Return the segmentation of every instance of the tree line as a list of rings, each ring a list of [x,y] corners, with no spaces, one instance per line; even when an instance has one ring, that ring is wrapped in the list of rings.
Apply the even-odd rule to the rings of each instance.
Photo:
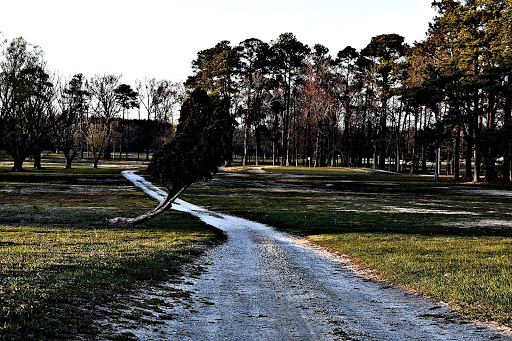
[[[408,45],[399,34],[385,34],[373,37],[366,47],[359,51],[349,46],[332,56],[327,47],[320,44],[310,47],[302,43],[291,33],[285,33],[269,43],[256,39],[248,39],[235,46],[224,40],[211,48],[199,52],[193,63],[193,75],[185,82],[188,88],[199,87],[229,99],[232,113],[240,124],[233,148],[246,165],[251,155],[256,163],[270,157],[273,164],[323,166],[364,166],[395,171],[425,172],[431,164],[437,177],[441,172],[441,162],[446,165],[442,171],[458,179],[495,181],[499,176],[508,183],[511,177],[511,86],[512,78],[511,50],[512,14],[510,1],[484,0],[442,0],[431,3],[437,12],[423,41]]]
[[[183,84],[149,78],[136,82],[135,89],[121,82],[121,76],[108,74],[94,76],[88,79],[81,74],[76,74],[66,81],[49,70],[43,58],[43,51],[20,37],[8,42],[4,40],[0,63],[0,149],[8,153],[14,162],[13,171],[21,171],[25,160],[32,156],[35,168],[41,168],[41,158],[44,152],[50,150],[58,150],[64,154],[67,168],[71,168],[73,160],[78,156],[90,158],[96,168],[101,158],[110,159],[123,154],[128,157],[128,151],[144,153],[148,160],[150,153],[172,138],[174,114],[184,99],[185,92]],[[133,109],[138,109],[138,119],[128,119],[128,112]],[[141,119],[140,108],[145,109],[146,117]]]
[[[93,77],[88,80],[77,74],[68,82],[56,82],[45,68],[40,50],[17,38],[5,48],[0,65],[0,111],[2,148],[10,153],[17,169],[28,155],[38,158],[42,148],[49,143],[70,156],[86,151],[97,161],[101,156],[108,157],[118,148],[127,151],[134,137],[147,153],[172,138],[174,124],[171,113],[184,102],[185,92],[201,89],[224,102],[238,125],[233,142],[233,152],[241,157],[244,166],[252,159],[257,164],[266,161],[276,165],[343,166],[370,167],[400,172],[426,172],[430,166],[438,177],[442,171],[456,179],[511,182],[512,136],[511,112],[512,102],[512,64],[511,51],[512,13],[510,1],[500,0],[441,0],[431,3],[437,12],[423,41],[408,45],[400,34],[377,35],[361,50],[348,46],[332,56],[326,46],[318,44],[311,47],[302,43],[291,33],[285,33],[269,43],[252,37],[233,47],[229,41],[222,41],[211,48],[200,51],[192,63],[193,73],[184,84],[152,79],[137,83],[135,91],[111,75]],[[135,106],[148,113],[148,120],[125,120],[121,115]],[[165,122],[157,139],[151,122]]]

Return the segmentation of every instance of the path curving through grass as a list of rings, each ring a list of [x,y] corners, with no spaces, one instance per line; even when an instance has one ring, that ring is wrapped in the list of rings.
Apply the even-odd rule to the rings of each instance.
[[[225,243],[208,251],[189,269],[189,273],[178,283],[168,283],[158,291],[140,293],[144,298],[163,301],[161,314],[170,317],[164,323],[143,325],[138,327],[118,327],[124,335],[132,335],[142,340],[178,339],[185,340],[512,340],[512,338],[492,328],[462,320],[447,306],[381,283],[372,281],[351,268],[345,259],[326,252],[301,239],[274,230],[266,225],[228,215],[212,212],[179,199],[173,207],[178,210],[191,213],[205,222],[222,230],[229,237]],[[131,171],[126,171],[122,174],[157,200],[161,200],[166,193]],[[187,300],[177,299],[168,292],[181,292]]]

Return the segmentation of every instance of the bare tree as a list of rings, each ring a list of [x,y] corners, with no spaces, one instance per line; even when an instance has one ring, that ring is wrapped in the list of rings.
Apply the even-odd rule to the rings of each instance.
[[[155,95],[155,127],[153,130],[155,134],[153,137],[155,150],[159,149],[162,145],[170,140],[173,136],[175,123],[175,113],[183,103],[185,96],[185,91],[182,83],[176,83],[166,80],[160,80],[157,84]]]
[[[147,121],[145,127],[145,138],[146,160],[149,160],[149,156],[151,147],[151,140],[152,132],[151,115],[155,120],[156,114],[156,103],[157,99],[156,96],[157,82],[155,78],[146,78],[142,81],[138,80],[136,82],[136,90],[138,94],[139,107],[143,107],[147,113]],[[140,109],[139,112],[139,119],[141,119],[140,116]]]
[[[155,78],[144,78],[144,80],[136,80],[136,90],[138,94],[138,100],[147,113],[147,119],[150,120],[152,115],[155,119],[156,103],[156,96],[157,82]]]
[[[42,57],[44,53],[37,47],[33,46],[20,37],[11,41],[3,52],[0,64],[0,139],[4,149],[10,154],[14,161],[13,171],[23,171],[23,162],[31,154],[36,158],[35,167],[40,167],[41,148],[48,139],[49,133],[56,122],[53,109],[53,102],[55,93],[51,77],[47,71],[45,63]]]
[[[116,75],[96,75],[90,79],[87,89],[91,97],[91,102],[90,106],[92,115],[89,120],[87,133],[88,144],[89,148],[93,155],[94,168],[97,168],[99,160],[102,155],[109,159],[109,149],[111,144],[112,128],[112,122],[114,118],[118,117],[122,110],[122,106],[119,100],[116,91],[119,85],[120,76]]]
[[[175,121],[175,112],[177,112],[185,99],[185,91],[183,83],[166,80],[160,80],[158,81],[154,78],[147,78],[142,81],[136,81],[136,87],[139,102],[147,112],[146,139],[146,159],[149,159],[149,155],[152,143],[156,150],[171,138],[173,131],[168,131],[168,122],[173,128]]]
[[[85,80],[82,74],[75,74],[67,84],[60,83],[57,90],[57,104],[59,120],[52,134],[52,138],[54,146],[62,150],[66,161],[66,168],[71,168],[73,159],[77,156],[81,149],[84,141],[83,130],[86,119],[86,113],[88,109],[88,96],[89,94],[85,88]]]
[[[174,114],[182,105],[185,98],[185,90],[183,84],[178,82],[177,83],[167,80],[160,80],[157,85],[154,101],[155,103],[155,116],[157,120],[174,124]]]

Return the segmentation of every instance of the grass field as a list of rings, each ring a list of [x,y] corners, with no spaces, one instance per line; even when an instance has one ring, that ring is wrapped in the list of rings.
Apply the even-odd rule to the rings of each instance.
[[[12,173],[8,165],[0,166],[0,306],[0,340],[69,340],[74,334],[91,335],[102,333],[102,338],[129,339],[129,335],[110,335],[96,325],[96,320],[101,320],[104,306],[122,311],[124,305],[133,304],[126,297],[137,288],[152,285],[179,274],[182,264],[200,253],[199,245],[213,244],[222,236],[190,215],[174,212],[169,212],[141,226],[126,228],[101,226],[98,222],[107,217],[139,215],[156,205],[120,175],[122,167],[138,167],[135,163],[105,163],[98,169],[76,163],[76,168],[65,170],[59,160],[45,164],[43,170],[33,171],[28,166],[26,172]],[[158,311],[152,313],[158,320]]]
[[[186,192],[185,199],[217,211],[225,212],[263,222],[282,230],[303,236],[316,243],[349,256],[362,267],[393,283],[449,303],[458,308],[467,317],[484,321],[494,321],[512,327],[512,190],[507,187],[460,184],[448,182],[433,182],[430,178],[341,168],[332,169],[283,168],[241,169],[220,173],[213,181],[197,184]]]
[[[184,199],[211,209],[249,218],[307,238],[334,251],[348,255],[363,268],[393,283],[450,303],[469,318],[497,322],[512,327],[512,189],[506,187],[431,181],[429,178],[341,168],[334,169],[270,168],[233,169],[219,173],[212,181],[196,184],[185,193]],[[138,191],[120,175],[121,168],[140,166],[134,162],[105,162],[98,170],[79,162],[72,170],[64,170],[58,159],[41,170],[12,173],[7,165],[0,165],[0,338],[8,340],[68,339],[71,334],[93,335],[101,332],[95,323],[105,312],[123,314],[123,304],[145,306],[124,318],[143,323],[150,313],[152,323],[169,316],[158,316],[158,303],[152,311],[150,302],[130,302],[126,297],[138,287],[152,285],[179,273],[181,265],[200,252],[195,246],[214,243],[223,237],[187,214],[170,212],[137,228],[107,228],[97,223],[106,217],[134,216],[153,207],[155,203]],[[130,335],[107,335],[102,338],[130,339]]]

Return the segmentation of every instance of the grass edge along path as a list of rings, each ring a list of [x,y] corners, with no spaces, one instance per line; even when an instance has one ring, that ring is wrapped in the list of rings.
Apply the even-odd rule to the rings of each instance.
[[[288,167],[231,170],[225,174],[221,174],[214,182],[198,185],[185,195],[185,199],[208,208],[262,222],[281,230],[304,237],[317,244],[339,253],[347,255],[362,268],[375,273],[388,282],[448,303],[467,318],[486,322],[493,321],[512,328],[512,234],[509,225],[512,198],[505,196],[483,196],[478,192],[504,189],[493,186],[476,186],[445,182],[434,182],[425,177],[373,172],[369,170],[339,169],[313,169]]]
[[[0,340],[68,340],[77,335],[90,336],[100,334],[107,338],[116,339],[116,335],[105,334],[95,323],[106,312],[99,307],[110,306],[121,309],[129,294],[141,286],[154,285],[173,276],[179,275],[182,265],[200,254],[203,247],[219,242],[222,237],[220,233],[190,215],[177,212],[169,212],[141,226],[131,227],[104,227],[96,224],[106,215],[113,216],[117,214],[137,215],[156,204],[135,188],[120,175],[121,169],[82,169],[65,170],[55,167],[48,167],[41,171],[14,173],[0,169],[0,270]]]
[[[310,241],[331,251],[348,256],[357,267],[388,283],[449,304],[465,317],[471,320],[486,322],[494,322],[508,327],[512,327],[512,285],[510,269],[511,251],[502,252],[512,244],[512,238],[494,237],[459,237],[386,234],[347,234],[313,235],[305,237]]]

